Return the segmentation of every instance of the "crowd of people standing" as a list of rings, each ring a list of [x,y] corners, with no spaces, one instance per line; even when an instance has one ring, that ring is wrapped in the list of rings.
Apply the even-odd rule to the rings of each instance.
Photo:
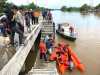
[[[4,11],[4,15],[5,15],[2,19],[1,17],[0,26],[0,35],[5,36],[9,36],[10,40],[10,44],[14,46],[14,39],[15,33],[18,33],[19,35],[19,43],[20,45],[24,44],[24,41],[26,37],[24,34],[24,31],[25,27],[24,29],[25,25],[27,28],[27,32],[30,32],[31,30],[31,25],[38,24],[38,19],[40,15],[40,12],[34,10],[30,10],[21,8],[14,5],[13,5],[9,8],[8,8]]]
[[[50,23],[52,22],[52,15],[50,10],[43,10],[42,14],[43,18],[43,20],[47,20],[49,24]]]

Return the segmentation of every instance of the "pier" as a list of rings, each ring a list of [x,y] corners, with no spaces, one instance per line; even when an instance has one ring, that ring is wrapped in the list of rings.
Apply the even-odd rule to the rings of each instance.
[[[25,44],[24,46],[20,46],[16,52],[13,56],[3,68],[1,69],[0,74],[1,75],[19,75],[22,70],[22,72],[24,71],[28,68],[25,66],[28,66],[24,64],[26,64],[26,60],[28,56],[29,52],[35,50],[36,46],[35,48],[35,44],[36,44],[38,43],[39,45],[39,40],[42,39],[43,39],[46,34],[49,34],[54,32],[54,28],[52,27],[54,27],[52,22],[50,23],[45,22],[47,21],[41,20],[40,21],[38,25],[33,25],[34,27],[31,33],[30,32],[25,40]],[[54,62],[45,63],[40,60],[38,56],[38,54],[35,54],[37,55],[36,58],[35,63],[33,67],[31,65],[32,69],[26,74],[29,75],[41,75],[41,73],[43,73],[42,75],[52,75],[50,74],[54,75],[58,75],[56,67],[56,63]],[[36,52],[38,53],[38,51]]]

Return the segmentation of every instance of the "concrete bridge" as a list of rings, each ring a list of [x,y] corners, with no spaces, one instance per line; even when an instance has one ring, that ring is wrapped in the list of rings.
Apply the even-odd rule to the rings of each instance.
[[[24,70],[25,72],[26,66],[26,62],[25,62],[31,50],[32,52],[35,48],[37,43],[39,43],[39,41],[41,38],[41,29],[43,32],[46,28],[46,25],[43,29],[43,19],[38,25],[34,25],[34,27],[32,31],[26,39],[25,41],[25,45],[24,46],[20,46],[17,51],[9,61],[2,69],[0,72],[0,75],[19,75],[20,72]],[[41,67],[41,69],[37,67],[38,68],[34,67],[36,68],[33,67],[29,72],[28,75],[51,75],[54,71],[54,74],[52,75],[58,75],[56,68],[56,66],[54,62],[53,67],[49,67],[47,66],[43,69]],[[50,28],[49,30],[50,34],[52,32],[52,26],[54,25],[48,25],[51,27],[51,31],[50,33]],[[36,66],[36,62],[38,64],[37,60],[35,63]],[[47,64],[45,65],[50,65],[51,64]],[[47,31],[48,29],[47,29],[46,32],[49,32]],[[38,59],[38,54],[37,57]],[[41,64],[43,64],[42,62]],[[41,74],[42,73],[44,74]]]

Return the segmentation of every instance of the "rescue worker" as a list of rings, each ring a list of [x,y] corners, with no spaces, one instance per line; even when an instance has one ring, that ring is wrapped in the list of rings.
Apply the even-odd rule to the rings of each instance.
[[[64,75],[65,72],[68,67],[67,62],[67,57],[64,52],[60,52],[57,58],[57,61],[58,69],[61,75]]]
[[[41,40],[39,45],[40,55],[40,59],[43,59],[43,57],[45,61],[47,61],[46,52],[47,52],[46,45],[44,41],[45,40]]]
[[[63,48],[61,44],[59,42],[58,45],[58,50],[59,52],[63,52]]]
[[[57,52],[56,51],[57,47],[55,47],[53,52],[51,54],[49,60],[52,61],[56,61],[57,57]]]
[[[68,64],[68,68],[71,72],[73,70],[74,66],[74,64],[71,57],[71,51],[69,49],[69,44],[66,44],[66,51],[68,55],[68,62],[67,60]]]

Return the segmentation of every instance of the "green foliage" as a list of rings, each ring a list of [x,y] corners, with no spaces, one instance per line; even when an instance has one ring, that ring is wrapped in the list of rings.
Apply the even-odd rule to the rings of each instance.
[[[84,4],[84,5],[80,7],[80,11],[87,11],[91,9],[92,7],[86,4]]]
[[[100,8],[100,4],[98,4],[95,8],[95,9],[99,9]]]
[[[69,11],[67,12],[74,11],[80,11],[80,8],[75,7],[71,7],[67,8],[68,7],[64,6],[61,8],[61,11]]]
[[[68,10],[66,11],[70,11],[68,12],[73,11],[80,11],[80,8],[74,7],[70,7],[66,9]]]
[[[61,9],[61,11],[66,11],[67,9],[67,7],[66,6],[62,6]]]
[[[93,10],[93,7],[90,6],[86,4],[85,4],[80,7],[71,7],[67,8],[66,6],[61,7],[61,11],[70,11],[68,12],[75,11],[86,11]],[[100,5],[98,6],[99,8],[100,6]]]
[[[4,10],[5,6],[7,0],[0,0],[0,12],[1,14]]]
[[[37,6],[33,3],[28,4],[30,5],[24,5],[18,6],[24,9],[35,9],[36,7]]]

